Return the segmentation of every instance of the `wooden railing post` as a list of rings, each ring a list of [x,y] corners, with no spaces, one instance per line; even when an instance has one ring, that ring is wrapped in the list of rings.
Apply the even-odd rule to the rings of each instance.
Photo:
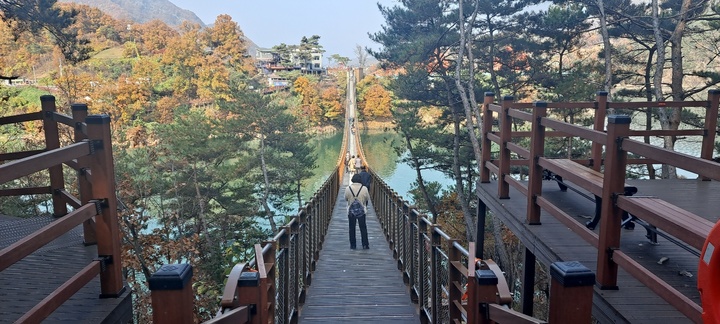
[[[608,124],[605,165],[603,180],[600,228],[598,248],[598,281],[602,289],[616,289],[618,265],[612,259],[612,252],[620,247],[620,237],[622,210],[615,205],[615,196],[624,193],[624,189],[626,170],[626,162],[627,152],[623,151],[621,147],[622,139],[627,137],[631,120],[629,116],[611,115],[608,119]]]
[[[717,128],[718,111],[720,102],[720,89],[715,89],[708,92],[708,100],[709,104],[706,109],[705,126],[704,125],[705,132],[702,143],[701,153],[700,157],[704,159],[713,160],[714,144]],[[711,179],[706,177],[700,177],[704,181],[708,181]]]
[[[484,259],[484,247],[485,233],[487,213],[487,205],[477,196],[477,211],[476,234],[476,238],[472,248],[469,248],[469,258],[473,259],[473,254],[476,259]]]
[[[86,205],[92,197],[92,186],[90,182],[87,178],[88,172],[87,174],[88,157],[84,156],[77,159],[81,169],[77,171],[78,185],[81,203]],[[87,137],[82,130],[82,126],[88,115],[88,108],[86,104],[72,104],[71,108],[73,120],[75,122],[74,141],[76,142],[80,142],[87,139]],[[95,227],[95,221],[92,219],[83,222],[83,239],[85,245],[90,245],[97,244],[97,241]]]
[[[576,323],[580,324],[587,323],[591,323],[593,288],[595,281],[595,276],[593,272],[578,262],[553,262],[550,268],[551,276],[549,322],[552,323]]]
[[[193,272],[192,267],[188,264],[172,264],[163,266],[148,279],[151,294],[154,324],[175,324],[194,323],[194,296],[192,286],[192,280]]]
[[[458,241],[456,240],[447,240],[448,262],[448,294],[449,320],[451,323],[455,322],[460,323],[462,320],[462,311],[460,307],[462,300],[462,292],[456,287],[461,287],[463,275],[455,265],[460,265],[462,253],[453,245]],[[472,255],[470,255],[468,259],[472,259]]]
[[[605,128],[605,120],[607,112],[608,100],[608,91],[598,91],[596,97],[596,107],[594,121],[594,130],[601,132],[603,132]],[[597,171],[600,171],[603,163],[602,155],[603,151],[603,144],[593,142],[591,149],[591,160],[592,168]]]
[[[267,254],[263,254],[261,249],[260,253],[263,257],[264,263],[263,267],[267,273],[266,278],[261,278],[261,287],[262,291],[267,291],[263,300],[261,300],[261,305],[268,305],[268,310],[261,313],[262,318],[268,319],[276,319],[277,305],[277,278],[276,274],[279,272],[274,269],[277,267],[277,261],[276,257],[277,247],[275,241],[268,241],[263,244],[263,246],[270,245],[270,248]],[[266,270],[270,268],[270,272]],[[257,250],[255,255],[258,255]],[[258,263],[258,270],[260,266]],[[267,323],[266,320],[263,324]]]
[[[105,270],[101,272],[101,297],[115,298],[121,295],[125,289],[123,282],[120,246],[120,236],[117,201],[115,190],[115,177],[110,125],[110,117],[106,115],[91,115],[86,118],[88,137],[92,147],[92,153],[88,160],[92,174],[92,196],[94,200],[98,200],[102,208],[101,212],[96,218],[97,248],[99,257],[105,261]]]
[[[534,297],[535,287],[535,280],[536,272],[535,268],[536,262],[536,256],[531,250],[526,247],[524,250],[522,289],[522,313],[529,316],[533,316]]]
[[[473,321],[468,320],[468,323],[485,324],[495,323],[489,318],[489,303],[497,303],[497,286],[499,281],[496,275],[492,270],[475,268],[474,279],[471,283],[469,276],[468,281],[468,286],[475,286],[471,290],[473,293],[471,297],[468,293],[469,299],[468,304],[472,303],[476,313],[471,315],[476,319]],[[470,319],[470,313],[468,313],[468,319]]]
[[[512,118],[509,114],[509,110],[514,99],[512,96],[504,96],[502,104],[502,111],[499,118],[500,126],[500,137],[501,141],[500,145],[499,164],[498,187],[498,198],[503,199],[509,199],[509,184],[505,178],[510,176],[510,166],[511,152],[507,144],[511,142]]]
[[[494,92],[485,92],[484,101],[482,107],[482,125],[481,151],[482,161],[479,161],[480,165],[480,181],[483,183],[490,183],[490,171],[485,164],[491,160],[491,151],[492,143],[486,134],[492,132],[493,113],[489,108],[490,104],[492,104],[494,100]]]
[[[54,119],[54,115],[57,111],[55,97],[50,95],[44,95],[40,97],[41,103],[41,107],[43,114],[43,126],[45,142],[45,150],[48,151],[60,148],[58,124]],[[61,163],[49,168],[50,187],[52,192],[53,216],[58,217],[65,216],[68,212],[67,205],[60,195],[64,187],[63,167]]]
[[[537,203],[537,197],[541,195],[542,191],[543,168],[538,163],[539,159],[544,156],[545,134],[545,127],[541,123],[541,119],[546,116],[547,106],[547,102],[535,102],[534,104],[532,125],[531,132],[530,156],[531,162],[529,170],[529,176],[527,200],[528,208],[526,218],[527,223],[531,225],[540,225],[541,208]]]

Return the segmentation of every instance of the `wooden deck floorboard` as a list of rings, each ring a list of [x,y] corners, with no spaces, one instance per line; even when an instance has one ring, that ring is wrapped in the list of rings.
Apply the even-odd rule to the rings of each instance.
[[[82,227],[78,226],[59,238],[49,243],[34,253],[6,269],[0,273],[0,323],[13,323],[48,295],[97,257],[97,246],[84,246],[82,239]],[[132,319],[132,308],[129,288],[120,298],[100,298],[100,277],[96,277],[48,317],[44,322],[49,323],[126,323]],[[23,219],[5,216],[0,219],[0,249],[4,248],[52,221],[53,217],[45,216]]]
[[[480,197],[488,206],[489,210],[503,221],[537,257],[539,261],[546,265],[556,261],[580,261],[595,273],[597,262],[597,253],[595,249],[549,214],[543,212],[541,218],[542,225],[525,225],[526,197],[511,187],[510,199],[497,199],[497,182],[479,184]],[[618,281],[619,290],[601,290],[595,286],[593,315],[602,322],[655,324],[660,320],[669,323],[691,323],[691,321],[630,275],[620,269]],[[661,237],[658,237],[658,244],[651,244],[645,236],[646,230],[637,224],[634,230],[622,230],[621,250],[637,261],[694,301],[700,303],[699,294],[696,288],[698,257]],[[640,196],[655,196],[694,213],[716,223],[720,215],[717,204],[720,200],[720,183],[714,181],[680,180],[628,180],[628,183],[638,187]],[[594,214],[594,204],[586,198],[570,190],[562,193],[552,181],[544,181],[542,196],[561,207],[564,211],[583,224]],[[669,258],[664,264],[657,264],[662,257]],[[692,277],[681,275],[686,270]],[[598,234],[599,226],[593,231]]]
[[[348,235],[347,203],[344,199],[344,191],[347,186],[348,178],[347,173],[339,192],[339,198],[334,208],[333,215],[309,290],[300,314],[300,323],[419,323],[418,307],[412,303],[408,289],[403,283],[402,276],[393,257],[372,206],[368,207],[367,224],[370,250],[361,249],[360,234],[357,229],[357,250],[351,250]]]

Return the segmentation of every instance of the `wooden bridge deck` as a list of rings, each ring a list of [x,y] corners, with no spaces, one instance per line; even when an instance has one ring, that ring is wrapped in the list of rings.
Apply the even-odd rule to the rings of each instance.
[[[408,289],[403,282],[402,276],[388,246],[372,205],[368,208],[367,225],[370,250],[361,249],[359,229],[357,231],[358,249],[354,250],[350,249],[348,234],[347,203],[343,197],[350,176],[346,173],[340,190],[328,231],[305,303],[300,312],[300,323],[419,323],[418,308],[411,301]]]
[[[526,225],[525,220],[527,202],[525,196],[511,187],[510,199],[497,199],[497,182],[479,184],[480,198],[486,203],[490,211],[515,233],[536,256],[538,261],[546,265],[556,261],[579,261],[595,273],[597,262],[597,251],[551,215],[543,212],[541,218],[542,225]],[[620,290],[601,290],[596,286],[593,300],[594,306],[593,315],[602,323],[693,323],[689,319],[625,271],[619,268],[618,285]],[[697,282],[698,257],[661,237],[655,246],[645,238],[646,230],[637,224],[634,230],[622,230],[621,250],[694,301],[700,304]],[[627,180],[628,184],[638,187],[638,196],[656,196],[716,223],[720,215],[717,204],[720,200],[720,182],[714,181],[680,180]],[[594,204],[586,198],[570,190],[562,193],[554,182],[544,181],[542,196],[561,206],[564,211],[583,224],[594,214]],[[667,262],[657,264],[662,257],[670,258]]]
[[[97,246],[84,246],[82,239],[82,227],[78,226],[29,256],[0,272],[0,323],[13,323],[48,295],[97,257]],[[131,298],[129,288],[121,297],[100,299],[100,279],[96,277],[48,317],[44,323],[125,323],[132,320]],[[48,224],[54,219],[50,216],[36,217],[24,219],[0,215],[0,249],[4,248],[36,230]]]

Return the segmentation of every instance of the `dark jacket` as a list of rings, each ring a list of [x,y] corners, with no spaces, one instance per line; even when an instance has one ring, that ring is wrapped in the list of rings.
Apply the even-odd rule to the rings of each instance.
[[[361,184],[369,189],[371,184],[372,178],[372,176],[365,170],[363,170],[359,173]]]

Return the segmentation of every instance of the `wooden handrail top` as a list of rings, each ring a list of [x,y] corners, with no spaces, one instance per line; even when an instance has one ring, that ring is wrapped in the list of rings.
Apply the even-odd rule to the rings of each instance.
[[[704,244],[714,223],[693,213],[676,206],[668,202],[658,198],[637,196],[630,197],[622,196],[618,196],[617,206],[637,217],[657,227],[697,249],[702,250]]]
[[[16,152],[4,153],[0,154],[0,161],[7,161],[16,160],[24,158],[45,152],[46,150],[42,149],[40,150],[36,150],[24,151]]]
[[[15,263],[34,252],[41,247],[59,237],[94,216],[98,215],[98,206],[94,203],[89,203],[50,223],[41,228],[17,242],[1,250],[0,251],[0,271],[4,270]]]
[[[42,110],[37,112],[29,113],[17,115],[10,116],[0,117],[0,125],[5,125],[9,124],[27,122],[27,121],[42,120],[43,118],[43,114]]]
[[[254,247],[256,257],[255,258],[257,270],[259,274],[260,279],[267,278],[267,273],[266,264],[264,259],[263,250],[260,244],[255,244]]]
[[[0,166],[0,183],[4,183],[51,167],[73,159],[91,154],[91,144],[87,141],[83,141],[60,148],[45,152],[1,165]]]
[[[93,261],[86,266],[40,302],[24,315],[15,322],[18,323],[39,323],[46,319],[51,313],[68,300],[76,293],[101,273],[102,265],[102,261]]]
[[[201,323],[206,324],[243,324],[251,322],[250,315],[250,311],[249,306],[242,306],[236,308],[219,313],[215,318],[209,320]]]
[[[709,101],[662,101],[660,102],[607,102],[608,108],[631,109],[647,108],[666,107],[692,107],[709,108]]]
[[[234,266],[229,275],[225,286],[221,301],[221,308],[233,308],[239,306],[236,292],[237,292],[238,281],[241,276],[243,272],[247,271],[247,263],[239,263]]]
[[[679,152],[673,151],[627,138],[621,142],[622,149],[645,157],[651,157],[658,162],[675,166],[720,182],[720,163],[696,157]]]
[[[530,324],[544,324],[549,322],[542,320],[538,319],[513,310],[505,306],[500,305],[496,304],[488,304],[489,318],[491,320],[498,323]]]
[[[588,128],[567,123],[546,117],[542,117],[541,120],[542,127],[543,126],[554,129],[554,130],[563,132],[571,136],[580,137],[602,145],[606,145],[607,139],[606,133]]]
[[[496,299],[496,303],[502,305],[508,305],[512,303],[512,297],[510,293],[508,284],[502,271],[499,267],[493,260],[489,259],[484,260],[477,260],[475,266],[468,269],[468,271],[472,270],[472,277],[476,276],[474,276],[475,269],[479,269],[490,270],[494,273],[498,281],[496,286],[497,290]],[[469,274],[468,278],[471,277]]]

